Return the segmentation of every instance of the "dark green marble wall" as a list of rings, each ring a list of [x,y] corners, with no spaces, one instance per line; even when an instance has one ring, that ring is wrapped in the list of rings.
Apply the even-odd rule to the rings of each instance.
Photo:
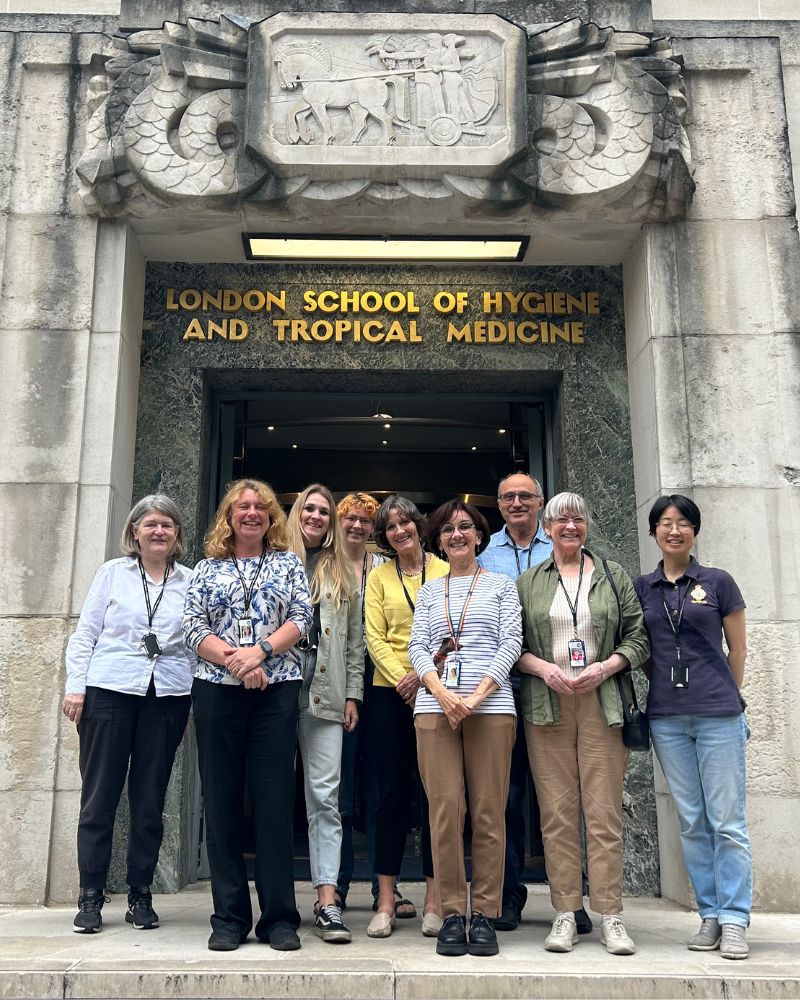
[[[391,392],[492,393],[548,399],[552,405],[556,491],[567,488],[585,495],[595,519],[589,542],[600,554],[612,555],[634,573],[639,567],[620,268],[459,268],[411,267],[394,265],[359,267],[303,263],[289,266],[148,264],[135,469],[134,496],[163,490],[183,508],[195,559],[209,513],[206,508],[212,389],[354,392],[378,394],[390,410]],[[277,318],[323,318],[301,311],[303,290],[415,290],[419,316],[376,314],[383,321],[416,319],[423,343],[279,343],[268,314],[167,311],[167,288],[287,290],[287,311],[272,313]],[[468,292],[470,309],[452,319],[458,326],[481,319],[583,321],[585,344],[487,344],[445,343],[448,320],[432,309],[433,296],[440,290]],[[626,783],[626,891],[639,895],[659,892],[655,810],[650,758],[640,754],[632,759]],[[480,310],[482,291],[598,292],[600,315],[485,316]],[[188,877],[196,856],[188,838],[188,803],[194,777],[191,753],[182,754],[168,800],[167,831],[163,853],[179,851],[178,862],[159,866],[164,887],[177,888]],[[245,340],[184,341],[182,337],[193,315],[218,322],[225,315],[246,318],[250,333]]]

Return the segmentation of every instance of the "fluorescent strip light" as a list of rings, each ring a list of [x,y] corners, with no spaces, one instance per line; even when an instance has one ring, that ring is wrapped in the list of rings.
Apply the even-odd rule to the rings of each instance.
[[[265,234],[242,234],[247,260],[308,259],[349,261],[362,260],[413,261],[433,260],[467,261],[471,260],[518,261],[523,258],[528,242],[528,237],[464,238],[442,238],[400,237],[390,238],[358,237],[284,236]]]

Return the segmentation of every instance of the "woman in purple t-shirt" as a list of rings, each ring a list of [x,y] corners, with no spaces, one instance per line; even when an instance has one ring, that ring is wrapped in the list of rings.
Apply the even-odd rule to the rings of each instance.
[[[745,605],[734,579],[723,570],[701,566],[690,554],[701,525],[701,514],[693,500],[678,494],[658,498],[649,514],[650,533],[664,556],[656,570],[635,580],[650,638],[652,666],[648,702],[652,741],[678,812],[683,853],[703,923],[688,943],[689,950],[710,951],[720,948],[723,958],[744,959],[749,955],[745,932],[749,924],[752,896],[752,863],[745,809],[745,749],[749,733],[739,689],[743,681],[746,652]],[[729,652],[725,654],[722,644],[723,634]]]

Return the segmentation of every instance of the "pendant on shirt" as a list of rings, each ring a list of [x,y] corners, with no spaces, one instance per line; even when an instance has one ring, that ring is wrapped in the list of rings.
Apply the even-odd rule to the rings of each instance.
[[[576,639],[568,641],[569,663],[571,668],[575,670],[583,670],[587,665],[587,658],[584,640]]]
[[[241,647],[254,645],[255,641],[255,636],[252,619],[248,617],[237,619],[238,637],[238,645]]]
[[[140,644],[144,649],[148,658],[153,659],[162,654],[163,651],[161,647],[157,635],[151,631],[142,636]]]
[[[461,658],[457,653],[451,652],[446,656],[444,666],[443,675],[445,687],[449,689],[456,689],[459,687],[461,678]]]

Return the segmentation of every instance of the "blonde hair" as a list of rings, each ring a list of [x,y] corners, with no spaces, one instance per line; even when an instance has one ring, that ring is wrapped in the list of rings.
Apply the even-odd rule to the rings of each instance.
[[[380,504],[374,497],[368,494],[359,492],[355,492],[345,495],[337,506],[336,511],[339,518],[341,518],[355,509],[364,509],[374,521],[378,511]]]
[[[286,516],[272,488],[265,482],[253,479],[241,479],[230,484],[218,507],[214,521],[205,536],[204,549],[207,558],[225,558],[234,555],[234,537],[231,521],[231,512],[234,505],[246,490],[251,490],[256,493],[268,512],[270,523],[264,538],[266,547],[275,551],[286,551],[288,547]]]
[[[356,591],[356,581],[345,550],[341,529],[336,513],[336,506],[330,490],[322,484],[314,483],[305,488],[298,496],[291,509],[288,518],[288,530],[289,548],[299,556],[305,567],[306,559],[305,538],[301,529],[300,515],[311,494],[319,494],[324,498],[330,510],[329,526],[322,543],[321,552],[316,562],[313,578],[309,581],[313,603],[319,602],[323,586],[330,591],[334,606],[337,609],[345,598],[351,598]]]

